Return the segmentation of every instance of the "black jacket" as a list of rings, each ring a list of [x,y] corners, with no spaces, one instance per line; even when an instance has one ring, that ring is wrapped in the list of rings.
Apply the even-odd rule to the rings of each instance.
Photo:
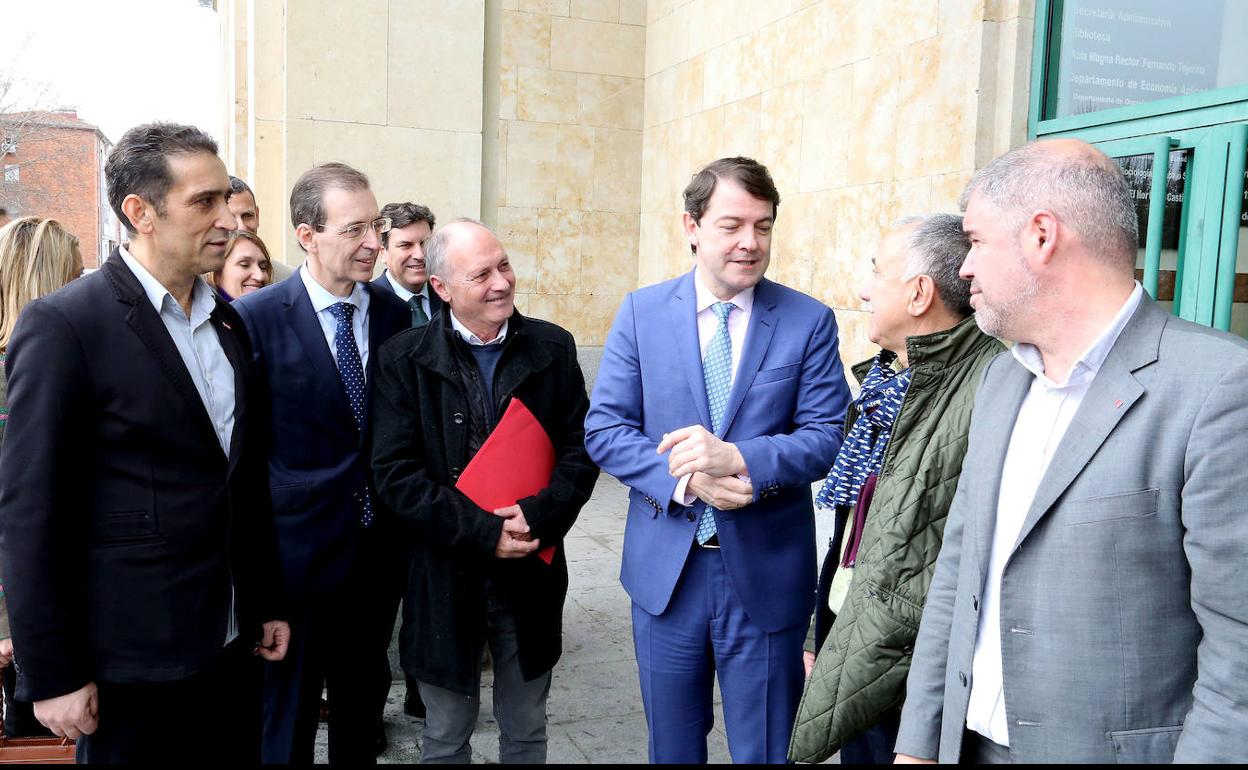
[[[498,559],[494,554],[504,520],[479,508],[453,487],[460,474],[493,426],[481,418],[483,390],[472,353],[450,326],[448,313],[442,312],[425,327],[404,331],[381,348],[374,406],[374,471],[379,497],[411,527],[415,548],[405,601],[402,658],[405,671],[420,681],[467,694],[475,687],[484,633],[487,578],[515,613],[520,661],[524,676],[529,680],[553,668],[561,653],[562,609],[567,587],[567,566],[561,542],[590,496],[599,472],[584,448],[583,427],[588,401],[572,335],[554,324],[513,313],[495,376],[496,413],[501,415],[512,396],[519,398],[543,425],[556,450],[556,466],[549,488],[519,503],[535,538],[545,547],[558,545],[553,563],[548,566],[534,554],[522,559]]]
[[[280,580],[260,427],[265,424],[265,405],[254,397],[256,380],[248,338],[238,313],[219,298],[210,320],[235,373],[235,422],[228,460],[174,342],[132,272],[116,253],[96,272],[28,306],[21,315],[7,355],[10,416],[0,459],[0,517],[5,589],[22,666],[17,699],[35,701],[69,693],[94,680],[125,683],[176,680],[194,673],[222,649],[233,584],[241,636],[259,640],[262,622],[280,617]]]

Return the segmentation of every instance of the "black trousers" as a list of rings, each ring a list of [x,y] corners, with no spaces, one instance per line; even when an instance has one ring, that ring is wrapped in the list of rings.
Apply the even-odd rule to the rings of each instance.
[[[254,764],[260,761],[261,712],[260,661],[253,654],[253,645],[237,639],[204,669],[185,679],[168,682],[132,684],[97,682],[99,696],[99,723],[96,732],[77,741],[77,763],[208,764],[241,763]]]
[[[392,607],[401,588],[396,582],[386,530],[368,533],[342,585],[329,594],[313,597],[291,617],[292,641],[284,662],[266,664],[264,680],[264,722],[263,761],[276,763],[313,764],[321,688],[327,689],[329,706],[328,757],[331,764],[375,764],[379,706],[384,704],[380,670],[385,663],[392,625]],[[389,680],[383,683],[388,694]]]

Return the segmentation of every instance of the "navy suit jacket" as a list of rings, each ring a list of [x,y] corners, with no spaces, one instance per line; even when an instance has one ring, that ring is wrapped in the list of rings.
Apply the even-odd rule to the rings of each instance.
[[[754,502],[738,510],[714,512],[724,563],[750,618],[769,633],[808,621],[813,605],[816,576],[813,513],[809,484],[825,475],[839,450],[849,393],[838,351],[837,326],[831,309],[809,296],[764,279],[756,287],[743,352],[718,435],[739,448],[747,464],[755,494]],[[655,453],[664,433],[698,423],[711,430],[696,322],[696,293],[692,273],[632,293],[626,298],[609,333],[586,421],[586,447],[598,465],[631,487],[621,578],[634,603],[655,616],[665,611],[688,556],[702,503],[686,507],[671,501],[678,480],[668,472],[668,456]]]
[[[429,315],[431,319],[441,312],[444,304],[439,295],[430,286],[428,289],[429,306],[430,310]],[[384,273],[370,283],[372,286],[380,291],[388,293],[392,296],[397,296],[385,273]],[[409,326],[410,324],[410,308],[409,310]]]
[[[238,299],[233,305],[245,321],[269,392],[271,420],[268,431],[268,456],[270,488],[288,594],[293,602],[301,603],[341,585],[358,547],[364,491],[372,487],[370,467],[370,430],[358,430],[346,391],[301,277],[297,272],[288,279]],[[369,295],[369,358],[366,372],[370,401],[380,346],[396,333],[410,327],[410,310],[391,293],[381,292],[366,284]],[[373,494],[374,527],[384,526],[388,513]]]

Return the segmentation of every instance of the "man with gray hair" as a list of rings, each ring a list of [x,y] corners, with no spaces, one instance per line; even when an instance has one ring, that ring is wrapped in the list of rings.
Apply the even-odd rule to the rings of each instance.
[[[375,716],[390,635],[386,617],[398,591],[397,522],[376,495],[370,471],[370,415],[379,346],[411,322],[408,307],[391,293],[379,291],[369,283],[390,220],[380,216],[367,176],[343,163],[324,163],[304,173],[292,188],[289,213],[306,260],[293,278],[238,299],[234,305],[246,324],[270,392],[266,405],[269,478],[287,595],[291,603],[292,654],[266,671],[264,761],[307,765],[312,763],[322,684],[329,692],[328,750],[330,763],[370,763],[380,747]]]
[[[404,331],[381,349],[375,406],[373,465],[379,499],[415,532],[415,549],[403,611],[401,649],[404,671],[416,680],[428,714],[422,740],[421,763],[470,762],[470,741],[479,713],[482,650],[488,643],[494,662],[494,711],[500,728],[499,757],[503,763],[544,763],[546,758],[546,703],[553,667],[561,655],[561,622],[568,577],[562,542],[591,493],[599,472],[585,451],[583,421],[589,404],[572,334],[553,324],[521,315],[514,307],[515,278],[509,258],[493,232],[478,222],[460,219],[439,230],[424,246],[430,283],[448,308],[421,326]],[[528,409],[554,447],[554,469],[546,489],[512,504],[487,511],[455,486],[507,410],[518,402]]]
[[[1027,144],[989,163],[973,177],[966,191],[964,228],[972,244],[961,274],[971,280],[971,302],[983,330],[1018,343],[987,367],[974,408],[966,457],[918,635],[896,749],[899,761],[1066,763],[1232,762],[1242,760],[1248,728],[1248,597],[1241,584],[1248,558],[1248,476],[1243,471],[1243,441],[1248,432],[1248,342],[1168,315],[1134,280],[1138,233],[1133,199],[1118,165],[1089,144],[1066,139]],[[896,598],[883,591],[878,601],[895,610]]]
[[[892,762],[906,671],[941,541],[943,526],[962,465],[972,406],[983,369],[1004,347],[977,327],[969,303],[970,284],[958,274],[970,246],[958,215],[938,214],[901,220],[886,232],[859,296],[870,305],[869,338],[882,348],[875,357],[852,367],[863,388],[846,415],[846,438],[816,501],[819,510],[834,517],[835,527],[824,564],[805,654],[808,680],[792,738],[790,758],[803,762],[821,761],[839,750],[844,764],[875,764]]]

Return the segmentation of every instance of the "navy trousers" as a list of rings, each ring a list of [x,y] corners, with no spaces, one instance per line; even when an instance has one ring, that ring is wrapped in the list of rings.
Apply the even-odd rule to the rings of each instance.
[[[803,685],[802,647],[806,628],[801,625],[768,634],[749,619],[726,571],[720,551],[694,546],[666,611],[655,617],[633,604],[634,639],[649,735],[650,763],[706,763],[707,754],[706,738],[713,726],[713,685],[718,674],[730,754],[734,763],[786,763],[789,740]]]

